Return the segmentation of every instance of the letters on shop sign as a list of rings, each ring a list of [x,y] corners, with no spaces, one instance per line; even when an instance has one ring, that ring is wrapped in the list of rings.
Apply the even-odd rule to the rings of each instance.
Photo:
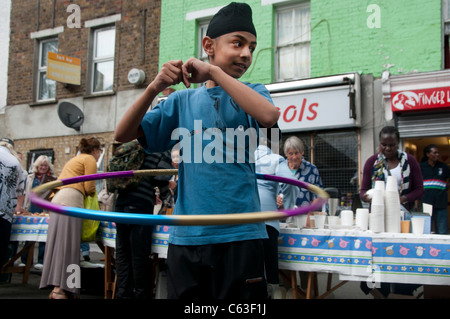
[[[317,103],[312,103],[308,105],[308,102],[306,98],[303,98],[301,106],[291,105],[287,107],[281,112],[280,108],[277,107],[280,113],[280,117],[287,123],[294,121],[302,122],[303,120],[312,121],[317,117],[319,104]]]

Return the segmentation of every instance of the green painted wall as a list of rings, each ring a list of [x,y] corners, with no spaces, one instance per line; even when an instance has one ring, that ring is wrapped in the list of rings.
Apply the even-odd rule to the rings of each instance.
[[[311,5],[311,25],[313,29],[311,39],[311,77],[357,71],[379,77],[384,70],[389,69],[391,74],[432,71],[441,69],[442,58],[441,43],[441,0],[312,0]],[[372,21],[373,17],[378,18],[379,27],[369,28],[367,20]],[[377,5],[379,9],[379,14],[369,5]]]
[[[442,65],[441,12],[441,0],[311,0],[311,77],[316,77],[355,71],[379,77],[383,71],[389,69],[391,74],[397,74],[440,70]],[[197,22],[193,20],[186,20],[186,13],[227,5],[231,1],[209,0],[162,0],[160,48],[160,66],[168,60],[177,59],[185,60],[192,56],[197,56]],[[273,82],[273,65],[274,9],[273,5],[261,6],[261,0],[244,1],[252,6],[254,23],[258,33],[258,44],[252,67],[240,80],[267,84]],[[369,21],[379,22],[379,27],[370,27]],[[374,11],[372,5],[376,5],[380,12]]]

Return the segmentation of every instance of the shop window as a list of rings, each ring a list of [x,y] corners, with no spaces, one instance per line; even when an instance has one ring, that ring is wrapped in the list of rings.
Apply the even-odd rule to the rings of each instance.
[[[37,64],[38,65],[37,70],[38,70],[37,74],[36,99],[38,102],[52,100],[56,99],[56,81],[47,78],[47,66],[48,52],[58,52],[58,38],[52,38],[50,39],[40,40],[38,45],[39,49],[38,59]]]
[[[114,75],[114,67],[115,45],[115,35],[116,33],[115,26],[111,26],[93,30],[92,65],[92,91],[93,93],[113,91]]]
[[[310,7],[309,3],[301,3],[292,6],[280,7],[276,9],[276,35],[275,39],[276,43],[275,58],[275,78],[276,82],[306,78],[310,77],[310,66],[311,62],[310,55],[310,43],[311,39],[310,20]]]
[[[356,131],[341,131],[337,132],[323,132],[311,134],[309,133],[298,133],[294,134],[302,140],[305,146],[305,151],[304,158],[318,167],[324,188],[337,188],[341,196],[341,205],[346,206],[351,206],[353,195],[359,192],[358,167],[358,153],[359,149],[358,134]],[[283,141],[292,135],[283,134]],[[282,149],[280,153],[284,156]]]

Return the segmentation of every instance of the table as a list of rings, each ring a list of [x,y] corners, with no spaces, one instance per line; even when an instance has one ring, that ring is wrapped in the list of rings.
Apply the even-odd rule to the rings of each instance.
[[[279,254],[279,268],[291,273],[291,286],[296,289],[296,283],[293,275],[298,271],[309,273],[307,293],[306,297],[322,297],[348,281],[355,281],[409,283],[425,285],[441,285],[450,286],[450,235],[423,235],[388,233],[373,233],[369,231],[360,231],[353,229],[324,230],[289,228],[282,226],[280,231]],[[21,269],[14,267],[12,259],[2,268],[9,267],[9,271],[24,272],[23,282],[26,282],[32,260],[34,242],[45,241],[48,227],[48,217],[32,216],[16,216],[13,221],[11,241],[28,241],[30,245],[22,249],[16,256],[26,250],[31,252],[28,256],[27,265]],[[115,282],[111,282],[111,273],[114,262],[113,253],[115,246],[115,224],[111,222],[101,222],[97,236],[97,243],[104,246],[105,259],[105,298],[113,298]],[[152,253],[157,254],[158,258],[166,258],[168,245],[170,226],[158,226],[154,228],[152,239]],[[319,272],[338,275],[341,282],[336,288],[328,286],[325,295],[317,296],[316,275]]]
[[[45,242],[47,236],[48,224],[49,218],[44,216],[23,215],[21,216],[14,216],[12,225],[10,241],[25,241],[27,242],[21,250],[15,253],[11,259],[1,267],[0,272],[3,273],[23,273],[22,282],[26,284],[28,281],[30,270],[33,260],[34,248],[36,242]],[[26,252],[28,252],[27,259],[25,266],[15,266],[14,262],[22,256]]]

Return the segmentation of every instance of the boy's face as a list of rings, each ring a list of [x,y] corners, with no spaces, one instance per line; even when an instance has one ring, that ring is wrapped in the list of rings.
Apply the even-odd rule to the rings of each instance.
[[[226,73],[235,78],[240,78],[247,70],[250,66],[252,62],[253,53],[256,47],[256,38],[252,33],[241,31],[225,34],[212,40],[213,42],[213,50],[211,55],[210,53],[210,64],[218,66]]]

